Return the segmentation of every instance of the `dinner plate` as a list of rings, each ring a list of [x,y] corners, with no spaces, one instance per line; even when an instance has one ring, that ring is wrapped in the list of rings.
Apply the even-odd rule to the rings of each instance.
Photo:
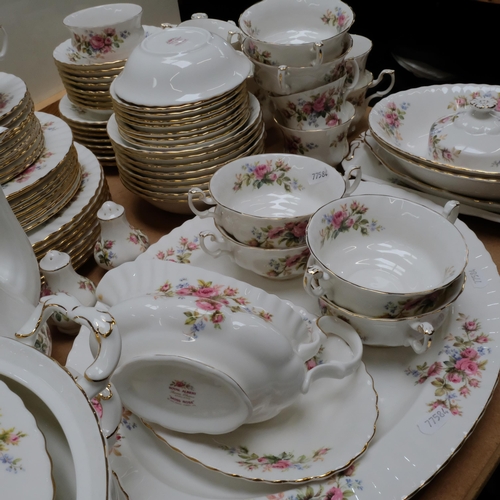
[[[0,122],[9,122],[11,117],[9,116],[23,100],[26,94],[27,90],[25,82],[20,78],[14,75],[8,73],[0,72]]]
[[[111,454],[110,461],[130,499],[153,500],[160,498],[174,498],[178,500],[238,499],[277,500],[295,500],[299,498],[342,498],[346,494],[361,500],[405,498],[419,491],[443,468],[471,434],[485,410],[497,381],[500,358],[499,340],[500,320],[498,313],[499,279],[496,267],[484,246],[471,230],[460,219],[456,225],[463,233],[470,251],[470,260],[466,271],[468,278],[465,290],[452,309],[449,326],[436,338],[428,352],[419,356],[406,347],[382,348],[365,346],[363,359],[369,372],[373,377],[379,398],[379,416],[376,435],[366,453],[349,469],[333,477],[299,487],[267,484],[228,477],[205,468],[180,456],[177,452],[166,453],[162,444],[133,416],[125,420],[120,431],[120,447]],[[205,229],[216,231],[212,221],[195,217],[172,231],[150,247],[139,259],[157,258],[173,260],[224,273],[287,299],[315,314],[319,314],[318,303],[304,292],[301,280],[291,280],[285,285],[238,268],[226,255],[214,260],[199,248],[198,233]],[[439,206],[421,196],[390,185],[362,182],[356,194],[377,193],[407,198],[438,210]]]
[[[12,500],[18,499],[35,498],[42,500],[52,500],[54,495],[51,460],[47,452],[45,439],[38,427],[34,416],[28,411],[21,398],[11,390],[5,383],[0,380],[0,481],[3,496]]]

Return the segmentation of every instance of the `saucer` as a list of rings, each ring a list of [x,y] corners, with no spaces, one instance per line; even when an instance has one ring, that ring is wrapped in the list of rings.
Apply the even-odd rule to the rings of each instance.
[[[365,452],[375,432],[378,415],[377,396],[372,379],[363,363],[354,374],[342,380],[324,379],[313,384],[307,395],[303,395],[291,406],[272,419],[265,422],[244,425],[229,433],[216,436],[204,434],[187,434],[168,430],[156,424],[142,421],[159,439],[189,459],[215,471],[234,477],[270,483],[289,483],[304,482],[327,477],[349,466]],[[331,359],[343,359],[351,353],[349,347],[337,336],[329,335],[320,348],[319,354],[306,363],[309,368]]]
[[[28,410],[19,396],[0,380],[0,482],[2,486],[2,494],[7,498],[36,498],[40,500],[52,500],[54,496],[54,489],[52,475],[52,464],[46,448],[45,438],[39,429],[35,418]]]

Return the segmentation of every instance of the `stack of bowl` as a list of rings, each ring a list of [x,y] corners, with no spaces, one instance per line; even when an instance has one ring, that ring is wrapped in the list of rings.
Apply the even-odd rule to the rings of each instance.
[[[468,205],[500,213],[500,86],[465,84],[446,84],[422,87],[396,93],[383,99],[375,105],[369,116],[370,137],[365,139],[367,144],[393,177],[404,183],[422,191],[443,197],[456,199]]]
[[[274,121],[284,136],[285,148],[287,152],[309,156],[336,166],[348,152],[347,131],[355,113],[354,105],[345,102],[344,95],[347,89],[355,86],[359,77],[357,62],[346,63],[354,40],[348,32],[354,20],[354,13],[350,7],[339,0],[314,2],[310,1],[290,3],[284,0],[267,0],[255,4],[244,11],[239,20],[239,25],[246,37],[242,43],[243,51],[253,61],[255,68],[254,80],[260,87],[269,93],[275,108]],[[353,71],[353,79],[350,84],[346,84],[348,66]]]
[[[34,104],[23,80],[14,75],[6,73],[0,73],[0,183],[3,184],[13,179],[35,161],[40,156],[44,147],[44,137],[40,123],[34,112]]]
[[[329,313],[345,320],[357,330],[366,345],[412,346],[416,353],[424,352],[430,345],[434,331],[444,324],[454,302],[462,292],[465,284],[465,269],[468,258],[468,249],[462,234],[454,224],[460,205],[455,201],[448,201],[441,214],[415,202],[384,195],[367,194],[352,196],[326,204],[313,215],[306,230],[306,238],[311,254],[304,280],[305,289],[312,297],[319,297]]]
[[[317,160],[294,155],[278,154],[262,154],[239,159],[224,166],[213,176],[209,184],[210,196],[206,196],[200,188],[192,188],[189,193],[189,204],[193,212],[203,218],[212,217],[223,239],[210,232],[200,233],[200,242],[203,249],[215,258],[226,252],[236,264],[267,278],[282,280],[302,276],[310,253],[305,240],[305,230],[311,215],[322,205],[333,198],[337,199],[352,193],[359,183],[361,171],[356,167],[356,178],[350,182],[351,170],[343,177],[331,166]],[[192,203],[200,196],[204,203],[216,206],[201,213]]]
[[[107,129],[113,145],[121,180],[126,188],[159,208],[177,213],[189,213],[187,193],[191,186],[199,186],[206,192],[212,174],[226,163],[236,158],[262,152],[264,147],[264,128],[259,103],[246,89],[246,80],[251,71],[251,64],[246,57],[218,36],[198,27],[171,27],[147,38],[132,52],[122,73],[110,87],[114,112],[108,123]]]

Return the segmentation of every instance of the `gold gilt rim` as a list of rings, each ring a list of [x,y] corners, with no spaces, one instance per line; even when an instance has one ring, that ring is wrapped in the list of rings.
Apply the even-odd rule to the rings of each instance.
[[[200,147],[195,151],[201,151],[194,154],[179,155],[178,152],[169,155],[167,151],[140,151],[132,156],[133,159],[150,159],[152,163],[159,160],[166,161],[172,161],[172,164],[182,162],[183,168],[193,164],[193,168],[225,158],[234,152],[238,151],[242,148],[248,147],[249,143],[256,139],[258,135],[262,132],[258,127],[251,130],[243,136],[237,140],[230,141],[231,144],[209,150],[205,147]],[[113,143],[115,151],[123,151],[122,147]],[[208,152],[211,154],[211,157],[198,162],[195,160],[206,157]],[[162,165],[155,165],[161,169]]]
[[[77,84],[73,82],[69,82],[66,80],[62,79],[63,86],[67,92],[79,93],[83,95],[88,94],[95,94],[104,93],[109,94],[109,84],[91,84],[93,85],[85,84]]]
[[[81,65],[73,63],[67,63],[59,60],[54,57],[53,58],[56,64],[62,67],[66,67],[71,69],[74,68],[81,68],[79,67],[91,69],[95,67],[99,69],[106,68],[114,68],[119,67],[123,68],[128,60],[126,59],[118,59],[113,61],[95,62],[91,64],[81,64]]]
[[[74,131],[88,135],[103,136],[107,136],[107,128],[106,130],[107,120],[100,123],[96,122],[94,124],[84,124],[70,119],[64,116],[60,116],[70,127]]]
[[[104,98],[111,101],[111,97],[109,93],[109,90],[94,90],[96,91],[88,90],[82,90],[74,86],[73,86],[69,89],[67,89],[68,93],[71,91],[73,93],[81,96],[87,98],[87,97],[92,98]]]
[[[103,87],[109,91],[109,87],[112,81],[87,81],[91,79],[84,80],[79,78],[69,78],[65,75],[59,75],[62,81],[64,86],[67,87],[85,89],[91,89],[97,87]],[[99,80],[99,78],[94,78],[94,80]],[[106,78],[112,78],[111,76]]]
[[[91,111],[112,111],[111,103],[96,103],[83,100],[80,101],[77,97],[71,95],[71,99],[74,104],[84,109],[87,109]]]
[[[405,151],[390,144],[381,137],[370,127],[371,134],[372,136],[380,146],[389,151],[396,156],[401,157],[407,161],[418,164],[427,168],[440,171],[452,175],[471,177],[476,177],[500,181],[500,172],[487,171],[459,166],[450,165],[413,154]],[[458,170],[458,174],[454,172]]]
[[[36,162],[39,157],[42,153],[45,146],[44,136],[41,133],[28,148],[27,150],[20,153],[16,159],[12,160],[8,166],[2,168],[2,170],[8,169],[10,180],[14,179],[18,175],[20,174],[31,165]],[[16,175],[10,175],[15,171]],[[7,183],[5,179],[2,183]],[[10,199],[8,195],[6,199]]]
[[[58,164],[56,165],[48,172],[42,177],[35,182],[7,196],[7,199],[9,202],[23,195],[33,189],[36,189],[46,181],[46,177],[63,168],[69,163],[71,163],[77,155],[76,149],[73,143],[69,147],[68,151]]]
[[[453,177],[470,180],[470,181],[487,182],[485,183],[495,184],[500,183],[500,178],[487,177],[466,175],[459,173],[455,173],[438,168],[430,166],[426,164],[422,164],[418,162],[413,160],[406,156],[400,154],[395,150],[391,149],[390,154],[418,168],[438,173],[445,176]],[[365,141],[364,141],[368,146],[375,156],[379,159],[379,154],[374,151],[372,146]],[[387,150],[387,148],[381,144],[377,140],[377,142],[382,149]],[[373,135],[371,136],[375,139]]]
[[[230,106],[239,99],[248,95],[247,87],[242,87],[231,95],[217,101],[194,107],[179,110],[172,106],[171,109],[162,110],[157,112],[152,112],[136,110],[132,110],[123,106],[116,100],[112,93],[113,107],[119,110],[123,115],[127,116],[132,120],[143,122],[152,122],[165,120],[168,121],[182,121],[191,119],[196,116],[205,117],[212,113],[214,113],[221,108]]]
[[[45,203],[49,203],[55,198],[66,192],[70,187],[68,183],[72,185],[76,176],[81,175],[81,167],[77,161],[72,162],[59,171],[47,178],[47,182],[26,194],[16,201],[9,204],[16,215],[21,215],[34,210]]]
[[[117,160],[117,165],[120,164],[120,168],[126,172],[131,177],[141,182],[157,183],[159,187],[179,186],[180,187],[186,185],[192,186],[198,183],[201,184],[205,184],[209,183],[213,175],[212,173],[196,177],[189,177],[181,179],[164,179],[147,176],[144,172],[142,175],[131,169],[129,165],[124,164],[119,157]]]
[[[162,149],[167,148],[174,150],[188,150],[195,146],[205,145],[209,146],[221,141],[226,137],[236,137],[242,130],[249,118],[250,110],[242,110],[229,120],[225,121],[218,126],[188,137],[185,139],[179,139],[166,137],[162,138],[132,134],[121,129],[120,132],[123,138],[132,144],[140,148]]]
[[[80,93],[76,92],[73,88],[66,88],[67,95],[71,102],[78,105],[78,102],[86,102],[91,104],[91,105],[96,103],[103,102],[109,103],[111,110],[112,106],[111,98],[107,95],[97,95],[93,92],[83,91]]]
[[[242,91],[243,86],[246,90],[246,81],[244,81],[236,87],[222,94],[209,99],[197,101],[189,103],[166,106],[143,106],[127,102],[122,99],[112,90],[112,94],[115,94],[118,99],[113,98],[117,106],[122,106],[126,109],[136,110],[141,113],[146,112],[150,112],[154,113],[163,111],[168,112],[182,111],[188,109],[208,106],[217,104],[218,102],[222,102],[230,98],[231,94]]]
[[[31,143],[42,131],[41,126],[37,118],[24,124],[23,128],[19,128],[15,135],[8,140],[9,144],[3,145],[5,144],[0,145],[0,158],[4,159],[18,151],[19,148],[25,148],[25,142]]]
[[[142,127],[148,129],[143,131],[144,133],[164,130],[167,134],[170,128],[174,130],[170,133],[177,133],[179,127],[184,127],[196,128],[197,125],[205,123],[213,119],[215,123],[208,123],[203,126],[210,126],[242,108],[248,108],[250,105],[248,95],[239,94],[238,98],[224,105],[218,107],[205,114],[199,114],[179,119],[175,118],[171,119],[147,120],[131,118],[130,115],[124,114],[120,109],[114,109],[115,116],[120,117],[120,120],[132,127]],[[138,129],[138,132],[142,130]]]
[[[179,165],[179,160],[182,161],[181,167],[190,167],[193,169],[200,167],[202,168],[208,164],[214,165],[219,160],[225,160],[229,155],[233,158],[232,154],[223,154],[197,162],[190,159],[195,158],[206,156],[202,154],[179,157],[172,157],[164,156],[163,151],[156,155],[148,151],[143,151],[133,150],[116,143],[111,139],[115,153],[122,153],[122,156],[128,157],[135,161],[148,164],[153,168],[158,169],[175,167],[175,165]],[[258,136],[264,134],[265,126],[261,119],[252,129],[248,140],[243,141],[243,149],[247,147],[250,140],[254,140]],[[158,163],[158,161],[167,161],[170,163]]]
[[[86,142],[90,144],[94,144],[99,145],[99,144],[112,146],[111,145],[110,140],[108,136],[102,137],[97,137],[90,135],[81,134],[77,132],[73,132],[73,136],[75,141],[79,143]]]
[[[376,434],[377,424],[380,413],[378,404],[379,398],[378,392],[375,388],[375,383],[373,377],[368,371],[365,364],[363,363],[364,369],[371,381],[371,385],[375,399],[375,417],[373,425],[373,431],[358,453],[354,457],[350,458],[346,464],[336,467],[324,473],[292,480],[282,480],[280,479],[272,480],[255,477],[251,478],[239,474],[226,472],[213,466],[210,466],[170,444],[168,440],[157,434],[151,425],[146,421],[141,419],[142,423],[162,442],[166,444],[173,450],[179,453],[192,462],[199,464],[205,468],[233,478],[239,478],[258,483],[275,484],[300,484],[314,480],[318,480],[327,478],[338,472],[346,469],[350,466],[365,453]]]
[[[69,81],[76,84],[80,84],[89,83],[89,84],[96,83],[108,83],[110,86],[113,81],[118,75],[118,72],[116,75],[102,76],[75,76],[71,74],[67,73],[62,73],[64,74],[59,76]]]
[[[19,102],[19,103],[14,106],[9,112],[4,114],[0,116],[0,126],[6,127],[8,128],[11,122],[16,119],[18,114],[21,113],[24,106],[34,105],[33,101],[29,92],[30,91],[26,91],[24,95]]]
[[[21,130],[27,126],[27,122],[32,120],[36,118],[35,111],[34,103],[32,101],[31,104],[23,109],[21,113],[8,125],[9,130],[5,134],[1,143],[2,144],[9,140],[14,136],[18,134],[20,130]]]

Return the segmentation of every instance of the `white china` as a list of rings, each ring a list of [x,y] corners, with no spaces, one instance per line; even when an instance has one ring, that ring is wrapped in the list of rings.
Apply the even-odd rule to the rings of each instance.
[[[372,41],[367,37],[350,33],[353,40],[353,45],[349,54],[348,60],[354,60],[357,62],[359,69],[360,74],[365,71],[368,57],[372,49],[373,45]]]
[[[149,239],[142,231],[132,226],[127,220],[124,207],[112,201],[106,201],[97,212],[97,217],[101,227],[101,234],[94,247],[94,259],[99,266],[107,270],[114,268],[122,264],[133,260],[148,248],[149,244]]]
[[[352,65],[355,72],[358,70],[356,62],[349,63],[345,62],[352,46],[352,37],[347,33],[343,38],[341,54],[335,58],[320,65],[308,66],[290,66],[284,65],[274,66],[261,62],[254,57],[254,53],[251,48],[247,49],[243,46],[243,52],[252,62],[254,66],[254,77],[255,81],[259,86],[268,91],[278,95],[287,95],[312,89],[318,87],[335,80],[342,76],[346,70],[346,65]]]
[[[500,116],[497,98],[479,96],[470,100],[465,109],[439,118],[430,127],[429,138],[428,155],[430,159],[460,166],[473,170],[499,172],[500,166]]]
[[[2,494],[5,498],[22,500],[26,498],[36,498],[42,500],[54,500],[54,491],[51,460],[47,452],[45,438],[39,429],[35,418],[27,409],[20,397],[8,388],[6,384],[0,380],[0,437],[0,453],[2,466],[0,468],[0,479],[2,486]]]
[[[12,117],[13,113],[12,113],[23,100],[27,92],[27,88],[25,82],[20,78],[12,74],[0,72],[0,107],[1,105],[0,114],[0,125],[7,127],[9,122],[8,120]]]
[[[342,362],[327,362],[306,373],[303,363],[319,351],[321,336],[317,327],[309,331],[299,314],[292,313],[287,303],[261,290],[223,275],[195,268],[187,268],[176,263],[146,260],[127,263],[107,273],[97,288],[98,299],[110,307],[110,312],[119,324],[123,342],[122,358],[112,379],[125,406],[145,419],[182,432],[220,434],[233,430],[244,423],[253,423],[270,419],[292,403],[300,394],[308,392],[311,383],[322,377],[345,378],[359,367],[362,351],[362,343],[356,334],[324,319],[320,325],[324,330],[333,331],[346,341],[352,350],[352,356]],[[147,275],[150,283],[146,289],[139,286]],[[168,334],[164,328],[166,322],[175,326]]]
[[[350,195],[359,184],[360,170],[353,168],[342,177],[334,168],[320,161],[293,155],[275,153],[250,156],[228,163],[215,173],[210,181],[210,196],[202,195],[201,201],[216,207],[202,212],[193,206],[194,195],[200,194],[200,189],[193,188],[189,191],[188,198],[192,212],[201,217],[213,217],[217,223],[238,241],[251,246],[262,246],[268,248],[286,248],[304,244],[305,227],[311,215],[321,206],[328,201]],[[355,174],[355,179],[350,181],[351,174]]]
[[[40,270],[45,279],[43,295],[52,295],[59,292],[68,294],[76,298],[82,305],[90,307],[95,305],[96,301],[95,290],[95,286],[92,281],[76,272],[72,266],[69,254],[55,250],[49,250],[39,263]],[[50,317],[59,330],[64,333],[76,335],[80,329],[80,325],[68,319],[65,315],[57,313]]]
[[[191,435],[170,431],[154,424],[143,422],[162,441],[187,458],[213,470],[231,477],[270,483],[305,482],[329,476],[341,469],[345,469],[366,452],[375,433],[378,414],[376,389],[370,375],[363,364],[354,374],[342,380],[318,381],[307,395],[300,398],[290,407],[271,420],[257,424],[243,426],[233,432],[218,436],[211,436],[200,434]],[[330,359],[340,360],[349,355],[347,345],[340,346],[341,339],[330,335],[322,343],[320,354],[310,359],[305,365],[310,369]],[[337,325],[350,329],[345,323],[338,321]]]
[[[490,399],[496,383],[500,324],[495,305],[498,301],[498,273],[495,265],[481,242],[463,222],[456,221],[466,240],[471,254],[467,270],[468,280],[464,291],[454,305],[447,327],[436,337],[427,353],[417,356],[412,349],[403,348],[382,349],[365,345],[364,356],[368,371],[372,374],[379,397],[380,416],[377,422],[377,434],[366,454],[344,473],[303,487],[266,484],[227,477],[186,459],[163,445],[138,419],[128,414],[120,430],[121,440],[116,454],[110,454],[110,461],[131,499],[152,500],[171,497],[179,500],[238,499],[253,498],[267,500],[273,495],[278,498],[316,495],[319,499],[327,494],[355,493],[360,500],[372,500],[380,498],[403,498],[417,493],[445,467],[474,429]],[[285,288],[282,283],[265,279],[238,267],[226,257],[215,260],[208,256],[199,248],[198,235],[201,230],[214,230],[213,221],[195,217],[154,243],[139,259],[170,259],[228,274],[267,290],[319,314],[318,301],[306,295],[300,282],[290,281]],[[446,409],[454,409],[445,425],[435,430],[434,434],[424,434],[417,424],[428,425],[425,421],[434,415],[436,408],[429,412],[439,398],[435,394],[437,387],[432,384],[438,377],[445,376],[453,369],[444,365],[453,353],[463,350],[452,345],[465,334],[472,337],[474,349],[479,349],[478,362],[486,362],[478,388],[469,386],[470,394],[466,397],[458,393],[463,382],[450,382],[455,399],[445,399]],[[364,181],[358,189],[363,193],[376,193],[408,198],[436,210],[440,207],[423,196],[393,186]],[[420,373],[416,367],[425,364],[429,368],[440,368],[439,372]],[[467,381],[478,377],[467,375]]]
[[[0,24],[0,29],[3,33],[2,46],[1,45],[0,56],[0,60],[4,58],[6,54],[8,46],[8,36],[7,32],[4,27]]]
[[[235,50],[241,50],[241,43],[244,36],[243,33],[233,21],[224,21],[216,19],[208,18],[207,14],[201,13],[195,13],[190,17],[192,18],[181,22],[178,26],[186,27],[184,26],[204,28],[214,34],[216,34],[232,45]]]
[[[348,5],[338,0],[331,1],[325,0],[315,1],[307,0],[290,3],[284,0],[267,0],[255,3],[246,9],[241,15],[238,22],[241,29],[247,36],[244,43],[250,42],[254,45],[257,57],[266,58],[266,64],[283,64],[297,66],[319,65],[336,57],[342,52],[342,44],[344,37],[354,21],[354,13]]]
[[[245,245],[237,241],[215,223],[221,237],[209,231],[200,232],[200,245],[207,254],[217,258],[224,254],[229,255],[232,261],[244,268],[270,279],[285,280],[303,276],[310,253],[306,245],[283,248],[270,248]]]
[[[434,187],[444,189],[450,192],[467,197],[487,201],[500,201],[500,177],[483,177],[470,175],[458,170],[454,172],[449,171],[429,165],[421,161],[416,161],[393,150],[386,149],[372,136],[371,144],[373,153],[380,157],[381,161],[397,173],[412,177],[424,183]]]
[[[113,83],[117,95],[125,101],[146,106],[164,106],[191,103],[215,97],[240,85],[251,73],[251,63],[243,54],[235,50],[225,41],[204,29],[193,27],[185,28],[178,27],[167,29],[148,37],[132,51],[122,72]]]
[[[369,126],[375,140],[385,148],[390,154],[418,164],[423,168],[446,172],[448,174],[470,176],[472,184],[477,179],[500,180],[500,170],[496,167],[487,169],[477,166],[473,168],[461,164],[458,156],[441,145],[439,136],[433,139],[432,150],[434,159],[429,159],[428,151],[429,143],[429,131],[434,121],[451,113],[464,110],[476,97],[494,99],[498,103],[500,92],[500,86],[472,84],[445,84],[441,85],[425,86],[396,93],[388,96],[376,103],[369,115]],[[443,183],[432,183],[443,188]],[[490,196],[486,195],[477,197],[486,198]]]
[[[388,94],[392,89],[395,83],[395,71],[391,69],[385,69],[381,71],[376,79],[374,79],[373,74],[366,69],[360,73],[359,80],[354,88],[350,90],[345,99],[350,102],[355,106],[356,112],[349,131],[350,133],[354,131],[357,125],[365,115],[368,106],[372,99],[382,97]],[[390,84],[383,90],[379,90],[366,97],[367,90],[374,88],[382,82],[386,75],[390,76]]]
[[[420,304],[420,308],[415,307],[411,312],[416,315],[398,317],[376,318],[354,313],[333,303],[324,296],[319,299],[320,306],[329,314],[345,321],[349,324],[358,332],[364,345],[385,346],[411,346],[415,353],[422,354],[429,349],[433,340],[451,313],[453,303],[457,300],[465,287],[464,279],[459,293],[447,300],[437,308],[428,309],[425,303]]]
[[[306,241],[317,264],[308,268],[304,285],[307,293],[317,296],[324,295],[337,305],[359,314],[374,317],[399,317],[410,312],[408,306],[423,301],[441,305],[449,293],[456,295],[462,287],[464,269],[467,265],[468,249],[460,230],[454,225],[458,212],[458,202],[449,201],[440,214],[424,206],[402,198],[376,195],[356,195],[328,203],[313,215],[306,230]]]
[[[72,121],[80,123],[83,125],[94,126],[103,126],[105,131],[105,127],[108,119],[109,119],[113,112],[112,110],[91,110],[78,107],[71,103],[67,95],[64,95],[59,102],[59,110],[63,118],[66,118]]]
[[[72,35],[71,41],[74,52],[79,58],[88,59],[93,62],[109,62],[127,58],[137,44],[141,42],[144,37],[144,30],[141,23],[142,7],[131,3],[116,3],[91,7],[73,13],[63,18],[63,24],[68,28]]]
[[[284,96],[270,96],[275,108],[280,114],[284,125],[292,129],[304,130],[309,129],[326,128],[330,126],[336,126],[339,122],[339,118],[338,114],[344,101],[344,94],[348,92],[349,88],[345,88],[345,81],[347,76],[345,73],[343,76],[327,84],[314,89]]]
[[[280,115],[275,112],[274,121],[278,127],[283,137],[284,143],[284,148],[287,153],[303,156],[316,159],[334,167],[341,163],[349,151],[349,146],[347,138],[349,129],[355,116],[355,107],[349,102],[344,102],[340,110],[336,115],[333,122],[328,127],[303,130],[295,129],[285,126]],[[337,124],[333,126],[334,120],[337,120]]]

